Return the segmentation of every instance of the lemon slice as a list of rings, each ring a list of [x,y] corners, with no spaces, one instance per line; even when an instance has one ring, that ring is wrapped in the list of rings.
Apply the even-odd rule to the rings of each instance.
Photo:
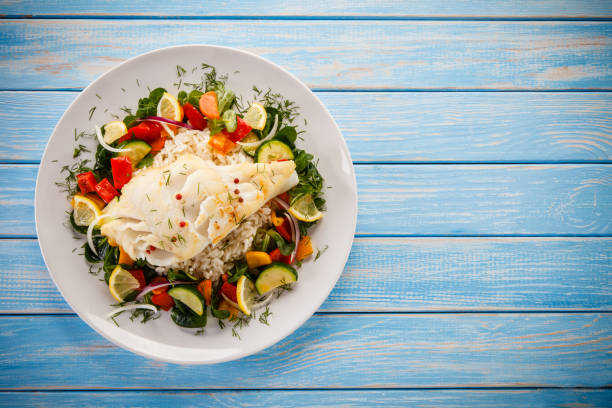
[[[109,144],[113,143],[114,141],[120,138],[127,133],[127,128],[124,122],[116,120],[118,121],[114,121],[107,123],[104,127],[104,136],[103,138],[106,143]]]
[[[103,205],[100,200],[79,194],[75,194],[72,199],[72,207],[74,208],[73,217],[76,225],[81,226],[89,226],[95,219],[101,215],[101,209]]]
[[[321,219],[324,215],[317,208],[310,194],[305,194],[292,204],[288,211],[296,218],[301,221],[308,222],[312,222]]]
[[[251,314],[251,309],[255,302],[255,299],[257,295],[257,291],[252,281],[243,275],[239,279],[237,283],[236,296],[237,294],[237,302],[240,309],[244,314],[249,315]]]
[[[259,103],[255,102],[250,106],[245,115],[243,119],[251,128],[259,130],[263,130],[265,126],[267,118],[267,113],[263,105]]]
[[[139,281],[128,271],[119,266],[116,266],[109,278],[109,290],[111,294],[118,302],[122,302],[128,295],[138,289],[140,285]]]
[[[163,95],[159,103],[158,108],[158,112],[162,117],[176,121],[183,121],[183,109],[177,99],[172,95],[166,92]]]

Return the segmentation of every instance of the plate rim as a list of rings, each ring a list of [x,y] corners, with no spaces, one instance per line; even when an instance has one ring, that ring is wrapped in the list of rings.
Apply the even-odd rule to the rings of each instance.
[[[313,91],[306,84],[285,68],[265,58],[246,50],[232,47],[208,44],[183,44],[160,48],[136,55],[107,70],[86,86],[64,111],[50,135],[42,155],[37,173],[34,195],[34,216],[37,239],[46,269],[55,286],[75,314],[93,330],[114,345],[140,356],[157,361],[185,365],[202,365],[213,364],[237,360],[260,352],[274,345],[291,335],[313,316],[329,296],[340,278],[348,260],[355,237],[358,209],[358,194],[354,164],[344,137],[336,121],[327,108]],[[355,196],[355,210],[351,220],[352,226],[352,232],[350,241],[347,245],[347,250],[343,257],[343,265],[337,273],[332,284],[317,305],[315,310],[294,322],[287,331],[277,331],[277,335],[272,334],[255,347],[251,348],[242,348],[237,352],[223,357],[200,359],[176,359],[166,356],[162,356],[144,349],[139,349],[132,347],[127,343],[122,343],[108,335],[94,324],[91,320],[79,312],[63,291],[50,268],[45,251],[43,247],[39,230],[40,195],[39,190],[40,176],[43,165],[48,159],[50,143],[66,115],[80,100],[89,88],[126,65],[137,59],[181,48],[186,49],[193,48],[219,50],[233,52],[247,56],[273,66],[288,75],[292,80],[313,97],[316,102],[329,117],[340,137],[339,147],[349,161],[350,167],[349,171],[351,180],[350,186]]]

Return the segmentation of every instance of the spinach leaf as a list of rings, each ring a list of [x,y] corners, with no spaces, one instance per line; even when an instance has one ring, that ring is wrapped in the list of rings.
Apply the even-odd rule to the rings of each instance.
[[[167,273],[167,278],[169,282],[173,282],[179,280],[194,280],[191,278],[186,274],[182,271],[179,270],[169,269]]]
[[[295,149],[295,142],[297,138],[297,132],[295,128],[296,127],[288,126],[279,130],[273,138],[281,141],[290,146],[292,150]]]
[[[150,116],[157,116],[157,106],[163,95],[167,91],[163,88],[156,88],[150,92],[149,96],[145,98],[141,98],[138,103],[138,109],[135,116],[139,118],[142,118]]]
[[[184,91],[180,91],[177,96],[177,99],[180,104],[183,105],[187,102],[188,97],[186,92]]]
[[[217,309],[220,299],[220,289],[223,283],[223,282],[220,278],[217,285],[213,288],[213,292],[211,298],[211,302],[210,306],[212,315],[218,319],[222,320],[228,318],[230,315],[229,311],[225,310],[221,310]]]
[[[292,243],[287,243],[281,235],[276,231],[271,229],[266,232],[274,240],[282,255],[286,256],[290,255],[293,251],[295,247],[295,243],[291,242]]]
[[[199,102],[200,98],[203,94],[204,93],[198,90],[192,90],[189,94],[187,98],[187,102],[188,102],[195,107],[199,109]]]
[[[296,172],[301,173],[305,171],[308,166],[309,162],[312,161],[312,160],[314,156],[308,153],[303,150],[297,149],[295,149],[294,154],[294,162],[296,166]]]
[[[191,328],[200,328],[206,326],[207,320],[207,315],[205,310],[201,317],[196,314],[188,307],[178,300],[175,299],[175,305],[171,312],[171,318],[175,324],[182,327]]]
[[[234,283],[238,281],[241,276],[245,274],[248,270],[248,265],[243,261],[238,261],[234,266],[234,267],[231,272],[232,272],[231,276],[227,279],[229,283]]]

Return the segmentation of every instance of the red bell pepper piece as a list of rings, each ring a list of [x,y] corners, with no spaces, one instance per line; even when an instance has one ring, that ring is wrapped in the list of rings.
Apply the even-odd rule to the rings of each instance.
[[[235,303],[237,303],[237,297],[236,290],[237,290],[236,286],[227,282],[224,282],[221,288],[222,293]]]
[[[127,130],[129,131],[119,139],[119,143],[120,142],[133,139],[139,139],[144,141],[148,143],[151,143],[161,136],[162,126],[156,122],[146,121],[139,124]]]
[[[279,233],[286,241],[291,242],[292,242],[292,237],[290,231],[289,221],[285,218],[283,222],[280,226],[275,226],[276,229]]]
[[[287,256],[283,255],[280,251],[281,250],[277,248],[275,249],[269,253],[270,257],[273,262],[281,262],[287,264],[291,264],[291,255]]]
[[[252,129],[243,119],[237,116],[237,126],[235,131],[230,133],[225,130],[222,131],[231,141],[235,143],[242,140]]]
[[[168,280],[164,277],[160,276],[156,276],[151,280],[150,284],[153,285],[168,283]],[[152,292],[155,295],[167,292],[168,288],[168,286],[164,286],[164,287],[153,289]]]
[[[289,204],[291,200],[290,195],[286,192],[277,196],[277,198],[278,198],[282,200],[286,203]]]
[[[109,203],[115,197],[119,195],[116,189],[110,183],[106,177],[94,187],[99,196],[107,203]]]
[[[170,310],[174,305],[175,304],[173,298],[166,292],[162,292],[164,293],[157,294],[152,296],[151,301],[162,309],[166,311]]]
[[[138,290],[141,291],[146,285],[146,281],[144,277],[144,274],[142,269],[136,269],[132,270],[129,270],[129,272],[133,277],[137,279],[139,283],[139,287]]]
[[[150,153],[154,156],[162,150],[165,144],[165,140],[166,140],[165,136],[161,136],[150,144],[151,145],[151,149]]]
[[[199,110],[189,103],[185,103],[183,106],[184,114],[187,118],[192,127],[198,130],[203,130],[207,126],[207,122],[202,115]]]
[[[126,156],[121,157],[115,157],[110,160],[115,188],[120,189],[128,182],[129,182],[132,176],[132,165],[131,160]]]
[[[81,173],[77,175],[77,180],[78,186],[82,194],[86,194],[90,192],[95,192],[95,187],[97,183],[96,179],[93,173],[90,171],[88,172]]]

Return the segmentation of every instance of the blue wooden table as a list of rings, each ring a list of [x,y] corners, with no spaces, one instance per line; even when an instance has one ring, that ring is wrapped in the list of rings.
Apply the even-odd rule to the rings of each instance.
[[[198,0],[136,2],[131,0],[87,2],[77,0],[21,1],[0,0],[0,361],[0,406],[334,406],[587,406],[612,406],[612,204],[612,1],[543,0],[539,1],[344,1],[312,0],[305,2],[230,0],[218,5]],[[355,164],[359,193],[359,212],[356,238],[348,264],[334,291],[317,313],[293,335],[259,354],[230,363],[194,367],[157,363],[117,348],[90,329],[69,308],[49,278],[38,247],[33,220],[33,190],[42,151],[57,120],[81,89],[117,63],[152,49],[188,43],[209,43],[244,48],[280,64],[305,81],[329,108],[346,138]]]

